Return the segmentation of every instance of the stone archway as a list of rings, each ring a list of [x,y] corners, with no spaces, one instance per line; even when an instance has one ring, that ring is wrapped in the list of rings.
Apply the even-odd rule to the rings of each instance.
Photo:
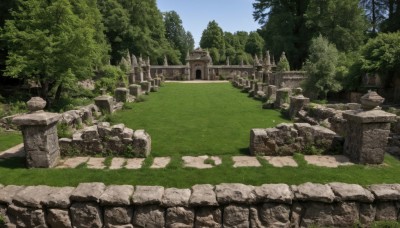
[[[198,69],[197,71],[196,69],[196,80],[201,80],[202,78],[202,71]]]

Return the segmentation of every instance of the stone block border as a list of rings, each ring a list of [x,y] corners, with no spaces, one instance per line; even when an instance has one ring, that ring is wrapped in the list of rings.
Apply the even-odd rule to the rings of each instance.
[[[196,185],[187,189],[166,188],[159,186],[106,185],[102,183],[82,183],[75,187],[23,186],[0,186],[0,226],[11,227],[307,227],[313,225],[324,227],[351,227],[358,222],[366,226],[375,221],[398,221],[400,209],[400,184],[382,184],[372,185],[365,188],[355,184],[335,183],[324,184],[306,183],[300,185],[272,184],[265,184],[261,186],[253,186],[241,184],[221,184],[214,186],[208,184]]]

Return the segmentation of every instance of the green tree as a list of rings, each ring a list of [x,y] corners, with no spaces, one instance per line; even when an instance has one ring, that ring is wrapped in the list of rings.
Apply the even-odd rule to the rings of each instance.
[[[326,39],[321,36],[312,39],[309,52],[310,54],[308,58],[305,63],[304,70],[306,71],[307,77],[304,84],[305,90],[307,93],[317,95],[319,99],[326,99],[328,92],[335,92],[339,91],[342,87],[340,81],[337,80],[336,75],[336,69],[338,65],[338,59],[339,53],[334,45],[332,44]]]
[[[16,1],[14,0],[3,0],[1,1],[0,2],[0,29],[3,28],[6,20],[11,19],[11,15],[10,12],[16,5]],[[6,60],[7,52],[6,42],[2,40],[0,40],[0,77],[1,77],[5,68],[5,64]]]
[[[282,72],[290,71],[290,66],[289,62],[286,57],[285,53],[283,52],[281,56],[278,64],[277,65],[277,71]]]
[[[245,51],[253,56],[255,55],[259,55],[258,56],[263,54],[264,42],[263,38],[256,32],[250,32],[250,33],[249,37],[245,46]]]
[[[104,53],[108,50],[104,45],[104,37],[99,37],[100,33],[95,29],[99,27],[98,20],[94,15],[99,15],[99,12],[94,12],[98,9],[92,5],[96,1],[79,1],[57,0],[49,1],[45,0],[29,1],[18,0],[19,8],[12,13],[13,19],[6,21],[4,34],[1,37],[7,41],[9,52],[7,62],[6,75],[23,79],[32,79],[40,83],[41,86],[40,95],[47,100],[49,100],[49,95],[53,88],[58,87],[57,96],[61,94],[63,86],[74,85],[77,80],[84,79],[91,76],[95,67],[98,67],[105,58]]]
[[[219,60],[215,59],[213,59],[213,60],[215,64],[220,63],[220,61],[224,61],[225,59],[220,57],[226,56],[225,55],[225,49],[224,32],[214,20],[210,22],[209,23],[207,27],[203,32],[202,35],[200,42],[200,47],[203,48],[207,48],[209,49],[214,48],[219,51],[219,56],[220,56]]]

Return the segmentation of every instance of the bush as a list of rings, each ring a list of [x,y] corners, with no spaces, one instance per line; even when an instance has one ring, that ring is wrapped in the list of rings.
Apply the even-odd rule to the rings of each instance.
[[[100,89],[105,88],[107,91],[112,92],[114,91],[118,83],[122,82],[126,84],[127,82],[127,78],[125,74],[119,67],[110,65],[107,65],[102,68],[99,73],[99,77],[96,81],[95,85],[97,91],[100,91]]]
[[[61,123],[57,125],[57,128],[58,138],[71,138],[73,133],[72,132],[71,128],[66,124],[65,123]]]

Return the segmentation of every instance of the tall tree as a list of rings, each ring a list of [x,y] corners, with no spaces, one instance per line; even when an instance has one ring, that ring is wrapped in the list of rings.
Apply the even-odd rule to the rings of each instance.
[[[4,0],[0,1],[0,29],[4,27],[5,21],[11,18],[11,10],[16,7],[16,1],[14,0]],[[2,75],[5,68],[5,64],[7,53],[6,41],[0,40],[0,76]]]
[[[263,54],[264,42],[264,41],[260,35],[259,36],[258,32],[250,32],[250,34],[246,44],[245,47],[246,52],[252,55],[252,56],[256,55],[259,56]]]
[[[376,34],[380,29],[380,25],[386,17],[386,6],[385,1],[387,0],[361,0],[360,2],[361,6],[365,9],[366,15],[370,23],[371,29],[370,27],[371,31],[372,34]]]
[[[207,28],[203,31],[202,36],[200,42],[200,47],[203,48],[210,48],[208,49],[214,48],[219,51],[219,53],[220,61],[217,61],[217,59],[213,59],[214,63],[218,63],[221,61],[224,61],[224,58],[220,58],[225,55],[225,48],[224,33],[222,29],[219,26],[216,21],[212,20],[214,21],[209,22]]]
[[[52,89],[57,86],[61,93],[62,85],[65,84],[73,85],[76,80],[86,78],[91,76],[94,68],[100,64],[105,59],[104,54],[107,49],[104,45],[104,37],[97,37],[101,35],[96,29],[101,25],[97,25],[99,12],[96,12],[95,1],[82,1],[57,0],[50,1],[46,0],[28,1],[18,0],[19,8],[12,13],[13,19],[6,21],[5,28],[5,33],[1,36],[8,41],[9,54],[7,61],[6,75],[26,79],[32,79],[40,83],[41,88],[40,95],[49,101],[49,94]]]

